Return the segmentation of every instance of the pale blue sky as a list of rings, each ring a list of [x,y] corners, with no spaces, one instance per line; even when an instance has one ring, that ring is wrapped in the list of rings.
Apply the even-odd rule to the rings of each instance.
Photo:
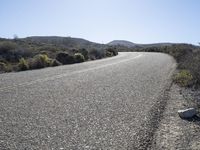
[[[113,40],[128,40],[137,43],[173,42],[183,42],[197,44],[200,40],[200,0],[0,0],[0,17],[1,21],[0,26],[0,37],[12,38],[15,33],[19,37],[23,37],[37,35],[42,35],[44,36],[49,35],[78,37],[87,39],[91,41],[102,43],[106,43]]]

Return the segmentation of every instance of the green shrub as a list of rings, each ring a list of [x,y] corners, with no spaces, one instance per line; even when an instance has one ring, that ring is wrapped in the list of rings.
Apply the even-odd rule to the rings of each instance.
[[[1,58],[2,58],[9,62],[14,63],[18,62],[19,58],[21,58],[19,53],[19,49],[17,47],[16,43],[9,41],[2,41],[4,42],[0,42],[0,54]]]
[[[80,63],[85,61],[85,60],[84,56],[80,53],[75,53],[74,57],[75,63]]]
[[[199,51],[195,53],[194,52],[194,57],[192,58],[192,62],[191,60],[188,62],[190,66],[189,65],[192,74],[196,81],[195,81],[199,86],[200,84],[200,51]]]
[[[89,56],[91,60],[104,58],[105,56],[105,51],[104,50],[92,49],[91,51],[90,49]]]
[[[180,71],[174,76],[173,81],[179,85],[183,87],[186,87],[191,85],[193,81],[193,77],[189,70],[182,70]]]
[[[6,72],[6,64],[2,62],[0,62],[0,72]]]
[[[57,54],[56,59],[57,60],[61,63],[64,64],[70,64],[74,63],[74,57],[70,55],[69,54],[64,52],[61,52]]]
[[[4,63],[7,64],[8,63],[5,59],[1,58],[0,59],[0,63]]]
[[[109,57],[118,55],[118,52],[116,48],[112,47],[111,47],[107,49],[106,50],[106,56]]]
[[[6,53],[10,51],[11,50],[16,49],[17,45],[14,43],[10,41],[2,41],[4,42],[0,42],[0,54]]]
[[[106,57],[112,57],[113,55],[113,53],[109,51],[106,51]]]
[[[19,61],[18,65],[18,69],[21,71],[28,70],[29,69],[29,65],[27,61],[23,58],[22,57]]]
[[[46,51],[41,51],[40,54],[44,55],[48,55],[48,52]]]
[[[0,72],[11,72],[12,70],[12,68],[10,64],[7,64],[3,62],[0,62]]]
[[[183,70],[189,70],[193,78],[193,80],[192,84],[196,87],[198,87],[200,84],[200,68],[199,70],[200,66],[200,51],[198,50],[196,51],[192,51],[183,55],[180,57],[179,58],[178,65],[178,69]]]
[[[84,56],[85,60],[88,60],[89,59],[89,55],[88,57],[89,53],[86,49],[82,48],[83,49],[79,49],[79,53],[80,53]]]
[[[38,54],[40,55],[36,55],[30,62],[30,68],[33,69],[37,69],[51,66],[51,60],[47,55],[43,54]]]

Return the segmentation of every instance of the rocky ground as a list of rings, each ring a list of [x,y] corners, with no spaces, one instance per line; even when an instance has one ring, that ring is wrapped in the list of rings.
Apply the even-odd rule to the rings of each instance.
[[[200,118],[198,113],[194,118],[187,120],[181,119],[178,114],[177,111],[181,109],[185,109],[191,107],[195,107],[198,111],[199,113],[200,95],[200,91],[193,91],[190,89],[185,89],[181,88],[176,85],[172,85],[171,89],[169,93],[169,101],[168,99],[167,105],[158,129],[157,130],[154,135],[154,139],[151,149],[157,149],[155,150],[166,149],[173,150],[177,149],[186,150],[196,150],[200,149]]]

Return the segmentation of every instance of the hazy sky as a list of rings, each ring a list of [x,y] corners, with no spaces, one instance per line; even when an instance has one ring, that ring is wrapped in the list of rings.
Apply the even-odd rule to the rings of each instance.
[[[13,38],[14,33],[19,37],[23,37],[35,35],[48,35],[67,36],[84,38],[94,42],[105,43],[114,40],[128,40],[137,43],[173,42],[183,42],[197,44],[200,40],[200,0],[0,0],[0,17],[1,21],[0,26],[0,37]]]

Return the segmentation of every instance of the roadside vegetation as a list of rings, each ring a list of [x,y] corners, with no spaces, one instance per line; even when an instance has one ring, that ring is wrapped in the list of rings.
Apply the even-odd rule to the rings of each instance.
[[[82,39],[78,39],[67,37],[68,38],[60,37],[34,37],[30,38],[26,38],[22,39],[17,38],[13,39],[6,39],[0,38],[0,73],[17,71],[21,71],[51,67],[62,65],[70,64],[79,63],[91,60],[101,59],[102,58],[116,56],[118,53],[114,47],[90,42]]]
[[[178,85],[183,87],[187,87],[193,84],[193,77],[189,70],[181,70],[173,76],[173,81],[178,84]]]
[[[173,77],[174,82],[175,82],[181,86],[187,87],[191,87],[198,88],[200,85],[200,47],[189,44],[170,44],[167,46],[158,46],[142,47],[132,48],[118,47],[118,51],[129,51],[148,52],[159,52],[166,53],[172,56],[176,59],[178,67],[177,66],[178,72],[178,73],[174,75],[174,79]]]
[[[116,46],[111,46],[89,42],[89,41],[81,39],[66,37],[29,37],[22,39],[17,38],[11,39],[6,39],[0,38],[0,73],[16,71],[21,71],[51,67],[70,64],[79,63],[86,61],[100,59],[107,57],[117,56],[118,52],[159,52],[166,53],[172,56],[176,59],[178,66],[178,73],[174,75],[173,80],[181,86],[188,87],[194,87],[196,88],[200,86],[200,47],[189,44],[175,44],[161,45],[163,44],[144,46],[138,46],[130,48],[123,46],[118,45]]]

